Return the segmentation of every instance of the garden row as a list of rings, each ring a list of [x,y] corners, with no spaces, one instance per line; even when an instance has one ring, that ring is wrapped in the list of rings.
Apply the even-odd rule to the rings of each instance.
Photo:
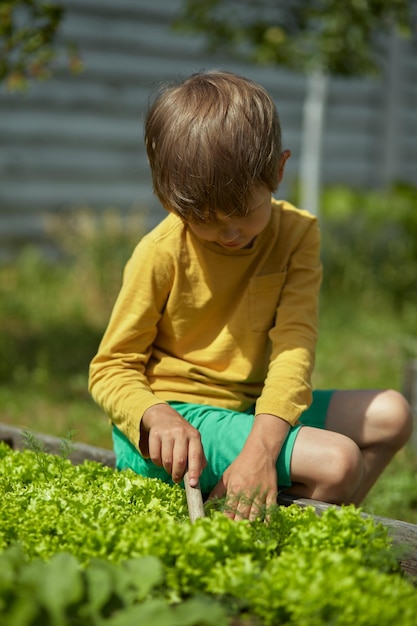
[[[278,506],[269,511],[269,523],[229,520],[220,510],[208,509],[207,516],[190,525],[184,491],[127,471],[118,472],[102,463],[89,460],[77,465],[70,462],[71,445],[61,442],[61,455],[50,455],[42,450],[42,441],[27,435],[28,450],[17,451],[0,442],[0,623],[5,626],[137,626],[202,626],[235,624],[260,625],[299,624],[319,626],[326,624],[355,625],[368,624],[414,626],[417,609],[417,592],[410,578],[405,576],[399,565],[398,548],[393,546],[386,527],[352,507],[328,508],[318,517],[313,507]]]

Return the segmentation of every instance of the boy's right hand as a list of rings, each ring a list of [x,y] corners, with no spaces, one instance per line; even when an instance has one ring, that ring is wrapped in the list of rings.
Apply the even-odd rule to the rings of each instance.
[[[207,464],[202,445],[199,431],[187,422],[180,414],[167,404],[158,404],[149,408],[144,412],[141,422],[140,448],[142,453],[149,457],[155,465],[164,467],[165,471],[171,475],[174,482],[180,482],[188,468],[190,486],[196,486],[203,470]]]

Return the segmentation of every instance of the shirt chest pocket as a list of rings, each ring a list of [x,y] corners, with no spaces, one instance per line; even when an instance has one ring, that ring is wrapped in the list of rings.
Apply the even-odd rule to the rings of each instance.
[[[262,332],[269,331],[274,324],[276,313],[282,290],[287,275],[286,271],[281,273],[267,275],[252,278],[249,283],[248,293],[249,297],[249,320],[252,330],[256,332]]]

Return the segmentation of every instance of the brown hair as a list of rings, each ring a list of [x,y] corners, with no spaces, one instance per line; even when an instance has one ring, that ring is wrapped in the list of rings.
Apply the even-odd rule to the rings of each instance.
[[[215,211],[245,215],[251,192],[257,186],[265,186],[273,192],[278,186],[278,172],[281,149],[281,133],[278,115],[274,102],[264,88],[249,79],[228,72],[213,71],[194,74],[184,81],[164,88],[150,107],[145,122],[145,138],[148,157],[152,173],[154,189],[163,206],[187,220],[209,221],[215,217]]]

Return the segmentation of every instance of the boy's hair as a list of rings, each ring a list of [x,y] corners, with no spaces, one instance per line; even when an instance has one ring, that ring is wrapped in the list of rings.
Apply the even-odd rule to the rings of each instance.
[[[281,132],[279,118],[274,102],[264,88],[249,79],[228,72],[212,71],[194,74],[184,81],[164,88],[150,107],[145,122],[145,142],[153,179],[154,191],[165,208],[176,213],[187,221],[212,221],[217,211],[229,214],[246,215],[251,192],[258,186],[265,186],[272,192],[278,187],[278,173],[281,148]]]

